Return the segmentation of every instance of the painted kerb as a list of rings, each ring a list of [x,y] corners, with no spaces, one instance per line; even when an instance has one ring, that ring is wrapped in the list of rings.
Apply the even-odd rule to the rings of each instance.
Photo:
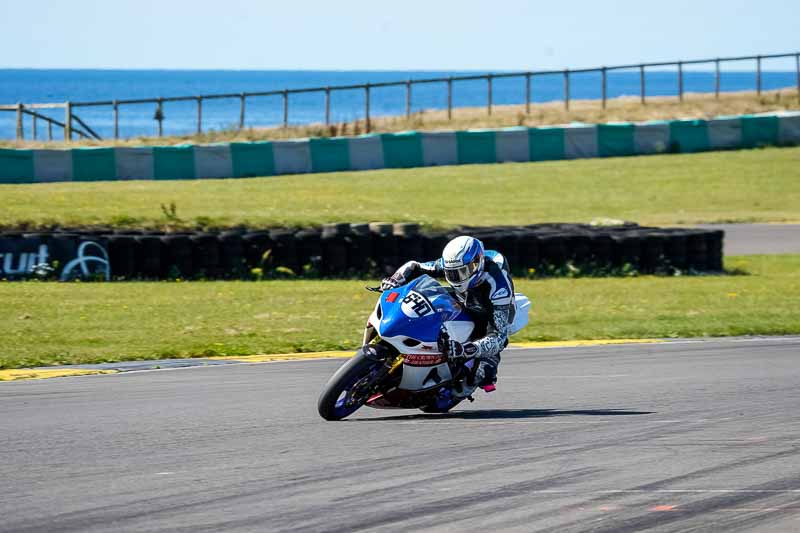
[[[665,153],[689,153],[711,150],[800,145],[800,112],[782,112],[771,114],[734,116],[703,120],[652,121],[639,123],[577,124],[531,128],[518,127],[494,130],[486,129],[451,132],[410,132],[377,134],[354,137],[301,139],[285,141],[155,147],[80,148],[68,150],[28,150],[0,149],[0,183],[7,184],[77,181],[152,179],[159,180],[233,178],[387,168],[410,168],[443,165],[536,161]]]

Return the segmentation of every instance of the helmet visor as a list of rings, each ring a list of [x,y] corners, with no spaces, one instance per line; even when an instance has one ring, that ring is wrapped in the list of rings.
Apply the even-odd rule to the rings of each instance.
[[[444,267],[444,274],[447,281],[454,284],[463,283],[472,277],[478,269],[480,264],[480,258],[476,257],[471,263],[460,267],[450,268]]]

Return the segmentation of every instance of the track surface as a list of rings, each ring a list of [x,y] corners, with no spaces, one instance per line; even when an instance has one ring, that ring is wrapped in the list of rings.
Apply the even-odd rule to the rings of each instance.
[[[341,361],[334,360],[209,367],[0,384],[3,415],[0,425],[0,531],[271,530],[402,530],[637,531],[648,528],[669,531],[799,530],[800,522],[800,337],[516,351],[505,352],[498,391],[445,416],[363,409],[348,421],[327,424],[315,412],[316,394]]]
[[[725,231],[724,250],[724,255],[775,254],[793,254],[800,253],[800,225],[796,224],[718,224],[716,225],[702,225],[698,227],[713,229],[721,229]]]

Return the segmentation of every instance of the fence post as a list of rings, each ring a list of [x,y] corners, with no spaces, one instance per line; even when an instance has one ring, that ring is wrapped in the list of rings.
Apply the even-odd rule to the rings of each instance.
[[[757,65],[757,78],[756,82],[757,88],[757,96],[761,97],[762,87],[762,56],[758,55],[756,59]]]
[[[325,122],[326,126],[330,124],[330,96],[331,92],[330,87],[325,87]]]
[[[22,103],[18,103],[16,107],[16,140],[19,141],[24,139],[23,122],[23,109],[24,107]]]
[[[368,83],[364,86],[365,90],[365,132],[370,133],[371,126],[370,119],[370,84]]]
[[[640,65],[640,84],[641,104],[646,106],[646,88],[645,73],[645,69],[644,65]]]
[[[715,99],[719,100],[720,94],[720,87],[721,83],[720,78],[720,60],[718,57],[715,61]]]
[[[683,92],[683,65],[682,61],[678,63],[678,71],[679,93],[679,102],[683,102],[684,97]]]
[[[602,75],[602,108],[606,110],[607,100],[607,67],[603,66],[601,69]]]
[[[411,80],[407,80],[406,83],[406,119],[410,118],[411,110],[412,88],[411,84]]]
[[[159,97],[157,101],[157,106],[156,113],[155,117],[158,123],[158,137],[163,137],[163,122],[164,118],[163,111],[163,98]]]
[[[450,76],[447,81],[447,99],[448,105],[447,112],[448,120],[452,120],[452,82],[453,84],[452,76]]]
[[[47,123],[48,127],[48,140],[51,141],[53,140],[52,129],[52,122],[48,121]]]
[[[800,99],[800,53],[795,55],[797,79],[798,99]]]
[[[72,141],[72,121],[71,102],[67,101],[65,104],[64,141]]]
[[[526,76],[526,114],[530,114],[531,89],[531,73],[527,73]]]
[[[570,98],[570,72],[567,68],[564,72],[564,86],[565,106],[565,110],[569,110]]]
[[[492,115],[493,93],[493,78],[492,74],[487,74],[487,112],[490,117]]]
[[[202,134],[202,99],[201,95],[196,97],[197,103],[197,133],[198,135]]]
[[[37,116],[33,114],[32,119],[32,136],[33,140],[37,140],[37,133],[38,135],[37,126]]]
[[[117,100],[113,100],[113,106],[114,138],[115,140],[119,138],[119,105]]]
[[[288,127],[288,90],[285,89],[282,94],[283,104],[283,127],[286,128]]]
[[[245,93],[240,93],[240,107],[239,126],[239,130],[244,129],[245,123],[246,102],[246,98]]]

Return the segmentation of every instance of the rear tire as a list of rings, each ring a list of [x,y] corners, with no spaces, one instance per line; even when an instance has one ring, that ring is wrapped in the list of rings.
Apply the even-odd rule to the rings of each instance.
[[[318,400],[318,411],[321,417],[329,421],[340,420],[352,414],[367,402],[368,395],[361,395],[349,403],[345,402],[351,390],[358,382],[383,365],[383,361],[375,357],[369,358],[365,355],[365,350],[369,350],[374,347],[366,347],[361,349],[336,372],[325,385]]]

